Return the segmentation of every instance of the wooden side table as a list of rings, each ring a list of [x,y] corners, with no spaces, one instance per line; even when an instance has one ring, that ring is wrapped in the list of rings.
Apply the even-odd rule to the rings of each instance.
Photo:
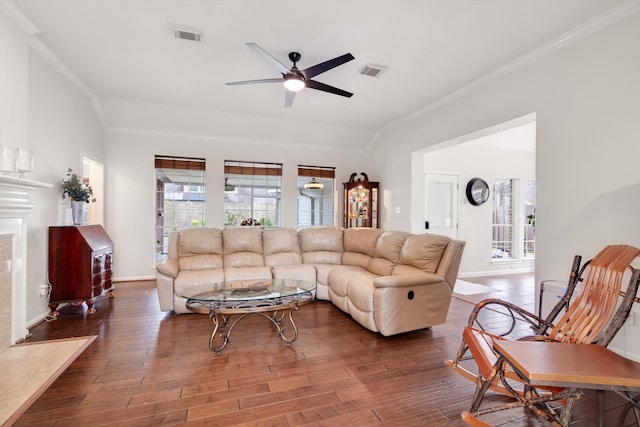
[[[610,390],[619,394],[630,403],[638,404],[629,396],[629,392],[640,392],[640,364],[621,356],[602,346],[596,345],[533,341],[520,341],[494,340],[494,348],[500,357],[487,381],[478,389],[471,410],[478,415],[504,409],[500,407],[478,410],[480,404],[489,385],[507,365],[516,372],[525,385],[560,387],[565,389],[561,392],[555,393],[542,400],[537,394],[513,394],[520,403],[557,426],[569,426],[573,400],[581,395],[580,389]],[[561,398],[568,399],[560,414],[553,411],[543,411],[537,403],[557,400]],[[602,404],[602,393],[599,393],[600,406],[599,423],[604,426],[604,408]]]

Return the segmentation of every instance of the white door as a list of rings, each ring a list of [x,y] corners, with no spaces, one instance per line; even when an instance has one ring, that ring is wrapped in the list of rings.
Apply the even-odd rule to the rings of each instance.
[[[438,234],[447,236],[453,239],[457,239],[457,230],[458,220],[457,216],[458,204],[458,175],[434,174],[425,174],[425,227],[427,232],[431,234]],[[428,229],[426,226],[428,222]]]

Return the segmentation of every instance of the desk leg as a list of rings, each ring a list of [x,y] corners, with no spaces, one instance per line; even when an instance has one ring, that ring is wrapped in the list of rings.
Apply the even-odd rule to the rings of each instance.
[[[598,409],[598,426],[601,427],[605,427],[604,418],[605,420],[605,396],[604,398],[605,393],[604,390],[597,390],[596,393],[597,393]]]

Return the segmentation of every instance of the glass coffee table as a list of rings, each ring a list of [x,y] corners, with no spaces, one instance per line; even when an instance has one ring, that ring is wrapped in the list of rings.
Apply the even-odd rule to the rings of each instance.
[[[277,334],[289,345],[298,339],[298,330],[293,320],[292,314],[298,307],[308,303],[314,299],[316,287],[316,283],[290,279],[269,279],[267,280],[243,280],[197,285],[187,288],[179,294],[187,300],[186,306],[189,310],[199,313],[209,314],[212,319],[214,327],[209,343],[210,349],[218,354],[225,348],[228,343],[232,331],[239,321],[251,314],[256,314],[270,320],[276,328]],[[238,316],[231,322],[233,315]]]

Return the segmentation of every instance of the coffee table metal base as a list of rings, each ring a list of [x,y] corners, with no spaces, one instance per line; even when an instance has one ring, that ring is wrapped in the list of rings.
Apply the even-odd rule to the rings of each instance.
[[[276,332],[288,346],[298,339],[298,329],[293,319],[293,311],[299,307],[312,301],[314,297],[314,289],[301,291],[295,295],[291,295],[251,300],[229,301],[206,301],[199,299],[188,299],[186,305],[188,309],[194,312],[210,315],[214,328],[209,341],[209,348],[218,354],[227,346],[231,333],[240,320],[251,314],[259,315],[269,320],[276,327]],[[238,316],[232,321],[232,316]]]
[[[230,319],[235,314],[225,315],[216,313],[213,309],[210,314],[214,327],[209,342],[209,348],[219,355],[229,342],[231,333],[239,321],[252,314],[261,316],[271,321],[276,328],[276,332],[284,342],[289,345],[298,339],[298,330],[292,316],[293,310],[297,310],[297,306],[286,309],[282,309],[276,310],[270,313],[258,312],[247,312],[239,315],[230,324]]]

